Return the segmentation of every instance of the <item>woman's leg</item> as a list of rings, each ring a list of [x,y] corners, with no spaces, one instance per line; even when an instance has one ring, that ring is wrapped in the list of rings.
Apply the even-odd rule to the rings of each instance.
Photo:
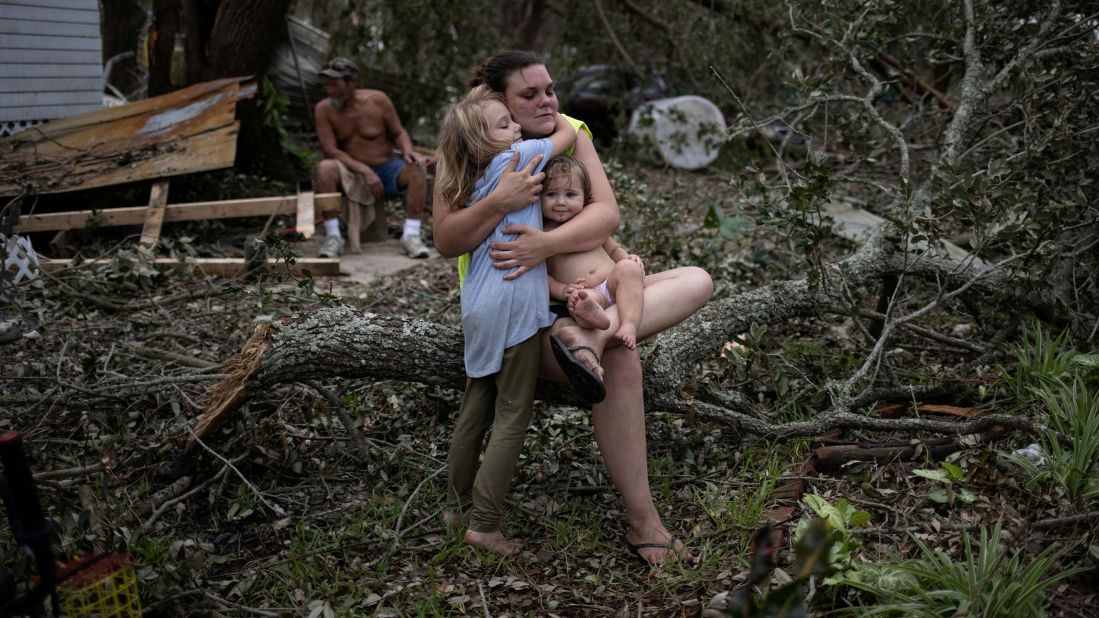
[[[614,340],[608,334],[617,331],[618,314],[612,306],[608,311],[613,327],[604,331],[583,331],[567,320],[560,320],[543,335],[542,376],[564,382],[564,377],[550,353],[547,357],[549,330],[556,330],[567,345],[589,345],[599,351],[611,342],[602,359],[605,370],[606,400],[593,407],[593,422],[596,439],[612,479],[626,506],[628,526],[627,542],[634,543],[667,543],[673,538],[663,525],[652,499],[647,470],[647,452],[641,366],[638,352],[613,346]],[[705,270],[687,267],[647,276],[644,294],[645,309],[639,330],[640,338],[650,337],[684,320],[706,302],[712,292],[712,282]],[[645,559],[655,563],[669,557],[668,551],[660,548],[640,549]],[[682,547],[677,544],[674,550],[678,554]]]
[[[642,375],[638,352],[622,347],[615,347],[607,350],[603,360],[606,376],[607,398],[601,403],[593,406],[593,423],[595,438],[602,454],[609,473],[625,504],[628,528],[626,540],[632,544],[647,543],[669,543],[673,538],[663,524],[652,497],[647,466],[647,450]],[[666,548],[646,548],[640,550],[644,559],[655,564],[672,557]],[[678,553],[683,549],[678,543],[673,551]]]
[[[705,270],[695,267],[682,267],[646,276],[643,297],[644,309],[637,332],[638,340],[645,340],[685,320],[707,302],[713,290],[712,280]],[[604,348],[617,346],[620,342],[611,336],[619,330],[621,324],[617,304],[606,309],[610,324],[607,330],[580,329],[570,321],[558,320],[549,330],[558,335],[568,347],[581,345],[593,348],[598,355],[602,356]],[[558,369],[552,355],[547,353],[549,346],[543,345],[542,376],[548,379],[564,382],[564,376]],[[581,351],[578,356],[580,362],[594,369],[597,360]]]

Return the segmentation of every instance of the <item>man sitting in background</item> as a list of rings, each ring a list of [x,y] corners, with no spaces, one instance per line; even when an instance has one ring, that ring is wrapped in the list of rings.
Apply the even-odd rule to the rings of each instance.
[[[341,189],[350,201],[365,205],[385,197],[404,196],[406,217],[401,242],[406,254],[414,258],[427,258],[428,252],[420,237],[426,192],[426,177],[424,169],[431,161],[413,150],[411,139],[403,127],[392,102],[383,91],[368,89],[356,89],[357,66],[350,58],[332,58],[321,74],[326,80],[327,97],[315,106],[316,129],[324,158],[316,170],[315,187],[318,192],[335,192]],[[338,210],[322,212],[327,238],[319,253],[320,257],[336,257],[342,253],[343,241],[339,227]],[[402,158],[393,158],[394,148],[401,150]],[[349,230],[354,235],[360,230]]]

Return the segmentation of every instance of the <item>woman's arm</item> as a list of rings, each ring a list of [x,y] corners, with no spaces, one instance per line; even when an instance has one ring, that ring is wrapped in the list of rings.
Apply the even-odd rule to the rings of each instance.
[[[453,210],[437,189],[433,196],[433,231],[435,247],[443,257],[455,257],[473,250],[488,237],[508,212],[525,206],[538,198],[541,192],[544,173],[531,174],[541,160],[541,155],[534,157],[523,169],[516,171],[520,155],[516,153],[503,173],[497,186],[489,195],[471,206]]]
[[[599,246],[612,234],[619,222],[619,210],[613,192],[593,143],[586,133],[580,132],[577,137],[573,156],[585,166],[591,180],[593,201],[572,219],[548,232],[540,232],[526,226],[514,225],[503,229],[505,233],[520,234],[516,240],[496,242],[491,245],[494,267],[502,269],[517,269],[504,279],[514,279],[551,256],[589,250]]]

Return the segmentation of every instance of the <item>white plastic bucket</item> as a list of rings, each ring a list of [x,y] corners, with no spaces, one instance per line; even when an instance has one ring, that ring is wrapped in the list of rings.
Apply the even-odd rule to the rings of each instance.
[[[690,170],[700,169],[713,162],[718,155],[720,147],[726,140],[726,127],[723,114],[712,102],[699,96],[689,95],[652,101],[640,106],[632,115],[629,130],[630,134],[652,141],[661,155],[668,164],[681,169]]]

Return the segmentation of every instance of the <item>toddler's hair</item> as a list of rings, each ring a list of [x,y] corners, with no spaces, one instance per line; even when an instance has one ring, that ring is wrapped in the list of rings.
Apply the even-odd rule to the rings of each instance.
[[[544,186],[547,187],[554,179],[563,177],[570,179],[574,171],[580,180],[580,189],[583,193],[583,202],[585,206],[593,202],[590,178],[584,165],[574,158],[566,155],[557,155],[544,167],[545,179]]]
[[[466,206],[476,181],[492,158],[510,147],[512,143],[505,143],[492,138],[485,104],[490,101],[504,102],[503,97],[483,85],[470,91],[465,98],[447,108],[442,121],[438,141],[439,159],[437,173],[437,181],[441,194],[448,202],[451,209],[458,209]]]

